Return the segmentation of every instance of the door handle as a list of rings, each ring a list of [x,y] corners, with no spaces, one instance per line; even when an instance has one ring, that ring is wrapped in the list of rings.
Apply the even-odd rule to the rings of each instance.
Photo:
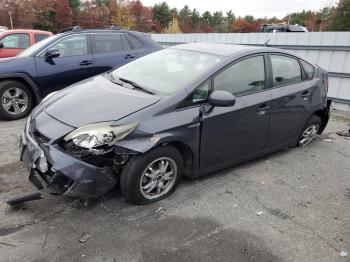
[[[308,98],[311,94],[312,93],[308,91],[304,91],[301,95],[301,96],[304,100],[308,99]]]
[[[126,54],[124,58],[127,59],[131,58],[135,58],[135,56],[130,54],[127,54],[127,56]]]
[[[261,105],[257,110],[258,111],[256,111],[258,115],[265,115],[267,110],[271,109],[270,108],[270,106],[265,104]]]
[[[86,60],[84,61],[83,61],[79,64],[82,66],[87,65],[91,65],[92,63],[92,61],[88,61]]]

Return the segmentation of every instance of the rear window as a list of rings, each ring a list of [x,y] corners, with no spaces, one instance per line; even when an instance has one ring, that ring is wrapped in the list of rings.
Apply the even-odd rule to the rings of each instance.
[[[120,34],[116,34],[112,33],[114,34],[95,34],[94,37],[95,42],[94,47],[94,53],[97,54],[119,52],[123,50],[123,48]]]
[[[47,38],[48,37],[50,36],[46,34],[36,34],[34,35],[35,43],[36,43],[41,41]]]
[[[271,60],[273,75],[273,84],[275,87],[294,84],[302,81],[302,77],[301,70],[298,60],[294,58],[286,56],[278,55],[271,55]]]
[[[310,80],[314,78],[315,70],[314,66],[313,66],[310,64],[302,60],[300,60],[303,67],[308,80]]]
[[[130,35],[131,34],[127,34],[124,36],[126,36],[132,48],[135,49],[141,48],[143,45],[143,43],[135,37]]]

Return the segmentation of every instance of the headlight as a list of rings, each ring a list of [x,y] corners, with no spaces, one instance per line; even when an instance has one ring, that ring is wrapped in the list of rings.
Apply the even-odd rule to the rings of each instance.
[[[102,122],[104,123],[91,124],[81,127],[73,131],[63,138],[65,142],[71,141],[77,146],[88,149],[96,148],[102,146],[110,146],[119,140],[123,139],[138,127],[139,123],[126,125],[116,126],[112,126],[112,122]]]

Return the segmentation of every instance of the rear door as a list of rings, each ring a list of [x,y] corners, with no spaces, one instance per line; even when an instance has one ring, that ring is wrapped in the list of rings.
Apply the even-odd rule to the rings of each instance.
[[[97,33],[92,35],[92,46],[94,62],[94,70],[95,74],[102,73],[114,68],[118,67],[131,61],[136,59],[136,53],[130,46],[123,33]]]
[[[222,164],[245,157],[258,152],[264,149],[268,132],[269,119],[270,115],[271,92],[268,88],[267,84],[268,68],[264,54],[260,54],[244,58],[231,65],[213,77],[213,90],[224,90],[233,93],[236,97],[236,104],[231,107],[214,107],[211,112],[203,115],[202,130],[200,153],[201,158],[200,163],[201,169],[205,169],[214,166]]]
[[[78,34],[67,36],[57,41],[35,57],[35,60],[38,74],[37,81],[38,86],[40,86],[41,96],[44,96],[53,91],[61,89],[67,86],[92,76],[94,75],[93,66],[93,58],[91,52],[91,46],[88,34]],[[50,49],[58,49],[60,52],[60,56],[55,58],[45,58],[45,52]]]
[[[305,123],[311,109],[312,97],[317,86],[313,85],[312,81],[307,81],[304,71],[303,71],[298,58],[291,56],[278,53],[274,54],[270,54],[271,74],[273,84],[272,95],[271,112],[270,125],[267,146],[271,147],[290,142],[297,139]]]

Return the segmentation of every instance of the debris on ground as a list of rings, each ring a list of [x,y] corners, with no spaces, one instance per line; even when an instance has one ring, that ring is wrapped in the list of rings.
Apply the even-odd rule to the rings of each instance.
[[[163,210],[163,207],[159,207],[155,212],[156,213],[161,212],[159,211]]]
[[[16,247],[16,245],[8,243],[1,241],[0,240],[0,244],[9,246]]]
[[[350,137],[350,129],[347,131],[341,131],[337,132],[337,135],[346,137]]]
[[[340,254],[340,256],[344,257],[348,256],[348,253],[345,251],[341,251]]]
[[[262,211],[258,211],[256,212],[258,216],[262,215],[264,213]]]
[[[334,139],[331,138],[327,138],[323,140],[324,142],[333,143]]]
[[[83,233],[83,234],[79,240],[80,243],[84,243],[87,242],[88,239],[92,237],[92,235],[88,233]]]

